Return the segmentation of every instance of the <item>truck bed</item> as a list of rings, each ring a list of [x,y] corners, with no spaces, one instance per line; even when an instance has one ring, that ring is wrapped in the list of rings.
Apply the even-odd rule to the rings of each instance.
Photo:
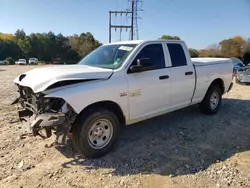
[[[212,81],[218,78],[220,78],[225,81],[224,84],[224,92],[226,92],[230,86],[232,78],[232,76],[233,64],[231,60],[227,58],[191,58],[191,60],[194,66],[196,75],[196,81],[195,92],[193,98],[193,103],[200,102],[203,98],[211,82]],[[227,64],[231,64],[230,66]]]
[[[227,58],[191,58],[192,63],[197,67],[197,66],[201,66],[210,65],[224,63],[231,63],[231,59]]]

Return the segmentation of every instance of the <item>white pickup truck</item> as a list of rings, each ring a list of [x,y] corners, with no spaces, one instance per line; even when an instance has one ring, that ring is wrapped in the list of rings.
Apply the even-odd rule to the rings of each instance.
[[[85,57],[76,65],[65,65],[49,66],[34,69],[18,76],[14,81],[21,96],[12,103],[20,103],[23,109],[18,112],[21,120],[27,117],[32,120],[29,126],[33,136],[39,135],[45,137],[50,137],[55,130],[56,138],[55,144],[61,146],[65,145],[67,136],[71,135],[75,146],[81,153],[90,158],[99,157],[110,152],[113,147],[117,142],[122,129],[125,126],[186,107],[195,104],[199,104],[202,111],[207,114],[215,114],[221,105],[222,95],[232,89],[233,64],[230,59],[214,58],[190,58],[188,49],[183,41],[167,40],[156,40],[152,41],[128,41],[106,44],[98,48]]]

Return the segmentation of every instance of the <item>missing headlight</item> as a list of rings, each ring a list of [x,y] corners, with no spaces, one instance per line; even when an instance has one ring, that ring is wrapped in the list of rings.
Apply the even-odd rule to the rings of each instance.
[[[59,98],[45,98],[43,102],[44,102],[43,105],[44,103],[43,107],[44,105],[44,111],[47,112],[59,112],[65,102],[63,99]]]
[[[63,99],[56,98],[52,98],[54,99],[51,99],[51,110],[54,111],[58,112],[61,108],[65,102]]]

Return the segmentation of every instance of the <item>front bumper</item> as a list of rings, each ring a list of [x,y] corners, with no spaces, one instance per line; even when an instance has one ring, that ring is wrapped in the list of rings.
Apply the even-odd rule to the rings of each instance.
[[[18,114],[20,121],[26,121],[26,125],[28,129],[29,135],[37,136],[38,135],[44,138],[49,138],[52,134],[52,130],[56,135],[56,145],[66,145],[66,138],[71,128],[73,122],[76,115],[71,109],[69,105],[62,99],[56,98],[44,98],[44,95],[39,93],[35,94],[30,88],[18,85],[18,91],[20,95],[16,100],[11,103],[13,104],[19,104],[22,108],[22,110],[18,111]]]
[[[29,121],[32,123],[29,123],[29,129],[30,133],[34,136],[40,136],[43,138],[49,138],[52,134],[52,130],[55,130],[56,138],[56,144],[59,145],[66,145],[66,138],[72,126],[69,120],[65,114],[55,113],[46,113],[38,115],[39,116],[34,115],[30,116],[30,112],[27,110],[23,110],[18,112],[19,120],[24,120],[28,115]]]
[[[33,65],[31,64],[36,64],[36,62],[32,61],[27,64]]]
[[[244,83],[250,83],[250,75],[243,75],[239,77],[238,78],[239,82]]]

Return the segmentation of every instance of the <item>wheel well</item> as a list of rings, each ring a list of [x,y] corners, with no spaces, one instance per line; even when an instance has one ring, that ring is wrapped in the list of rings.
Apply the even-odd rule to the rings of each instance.
[[[84,108],[78,115],[79,116],[80,116],[90,111],[91,110],[99,108],[104,108],[110,110],[117,115],[118,118],[122,126],[125,126],[126,123],[124,114],[123,113],[119,105],[116,103],[112,101],[99,101],[101,102],[97,102],[90,105]]]
[[[221,89],[223,95],[225,91],[225,88],[224,83],[222,79],[218,78],[219,79],[215,79],[210,85],[211,88],[212,85],[216,85],[219,86],[220,90]]]

